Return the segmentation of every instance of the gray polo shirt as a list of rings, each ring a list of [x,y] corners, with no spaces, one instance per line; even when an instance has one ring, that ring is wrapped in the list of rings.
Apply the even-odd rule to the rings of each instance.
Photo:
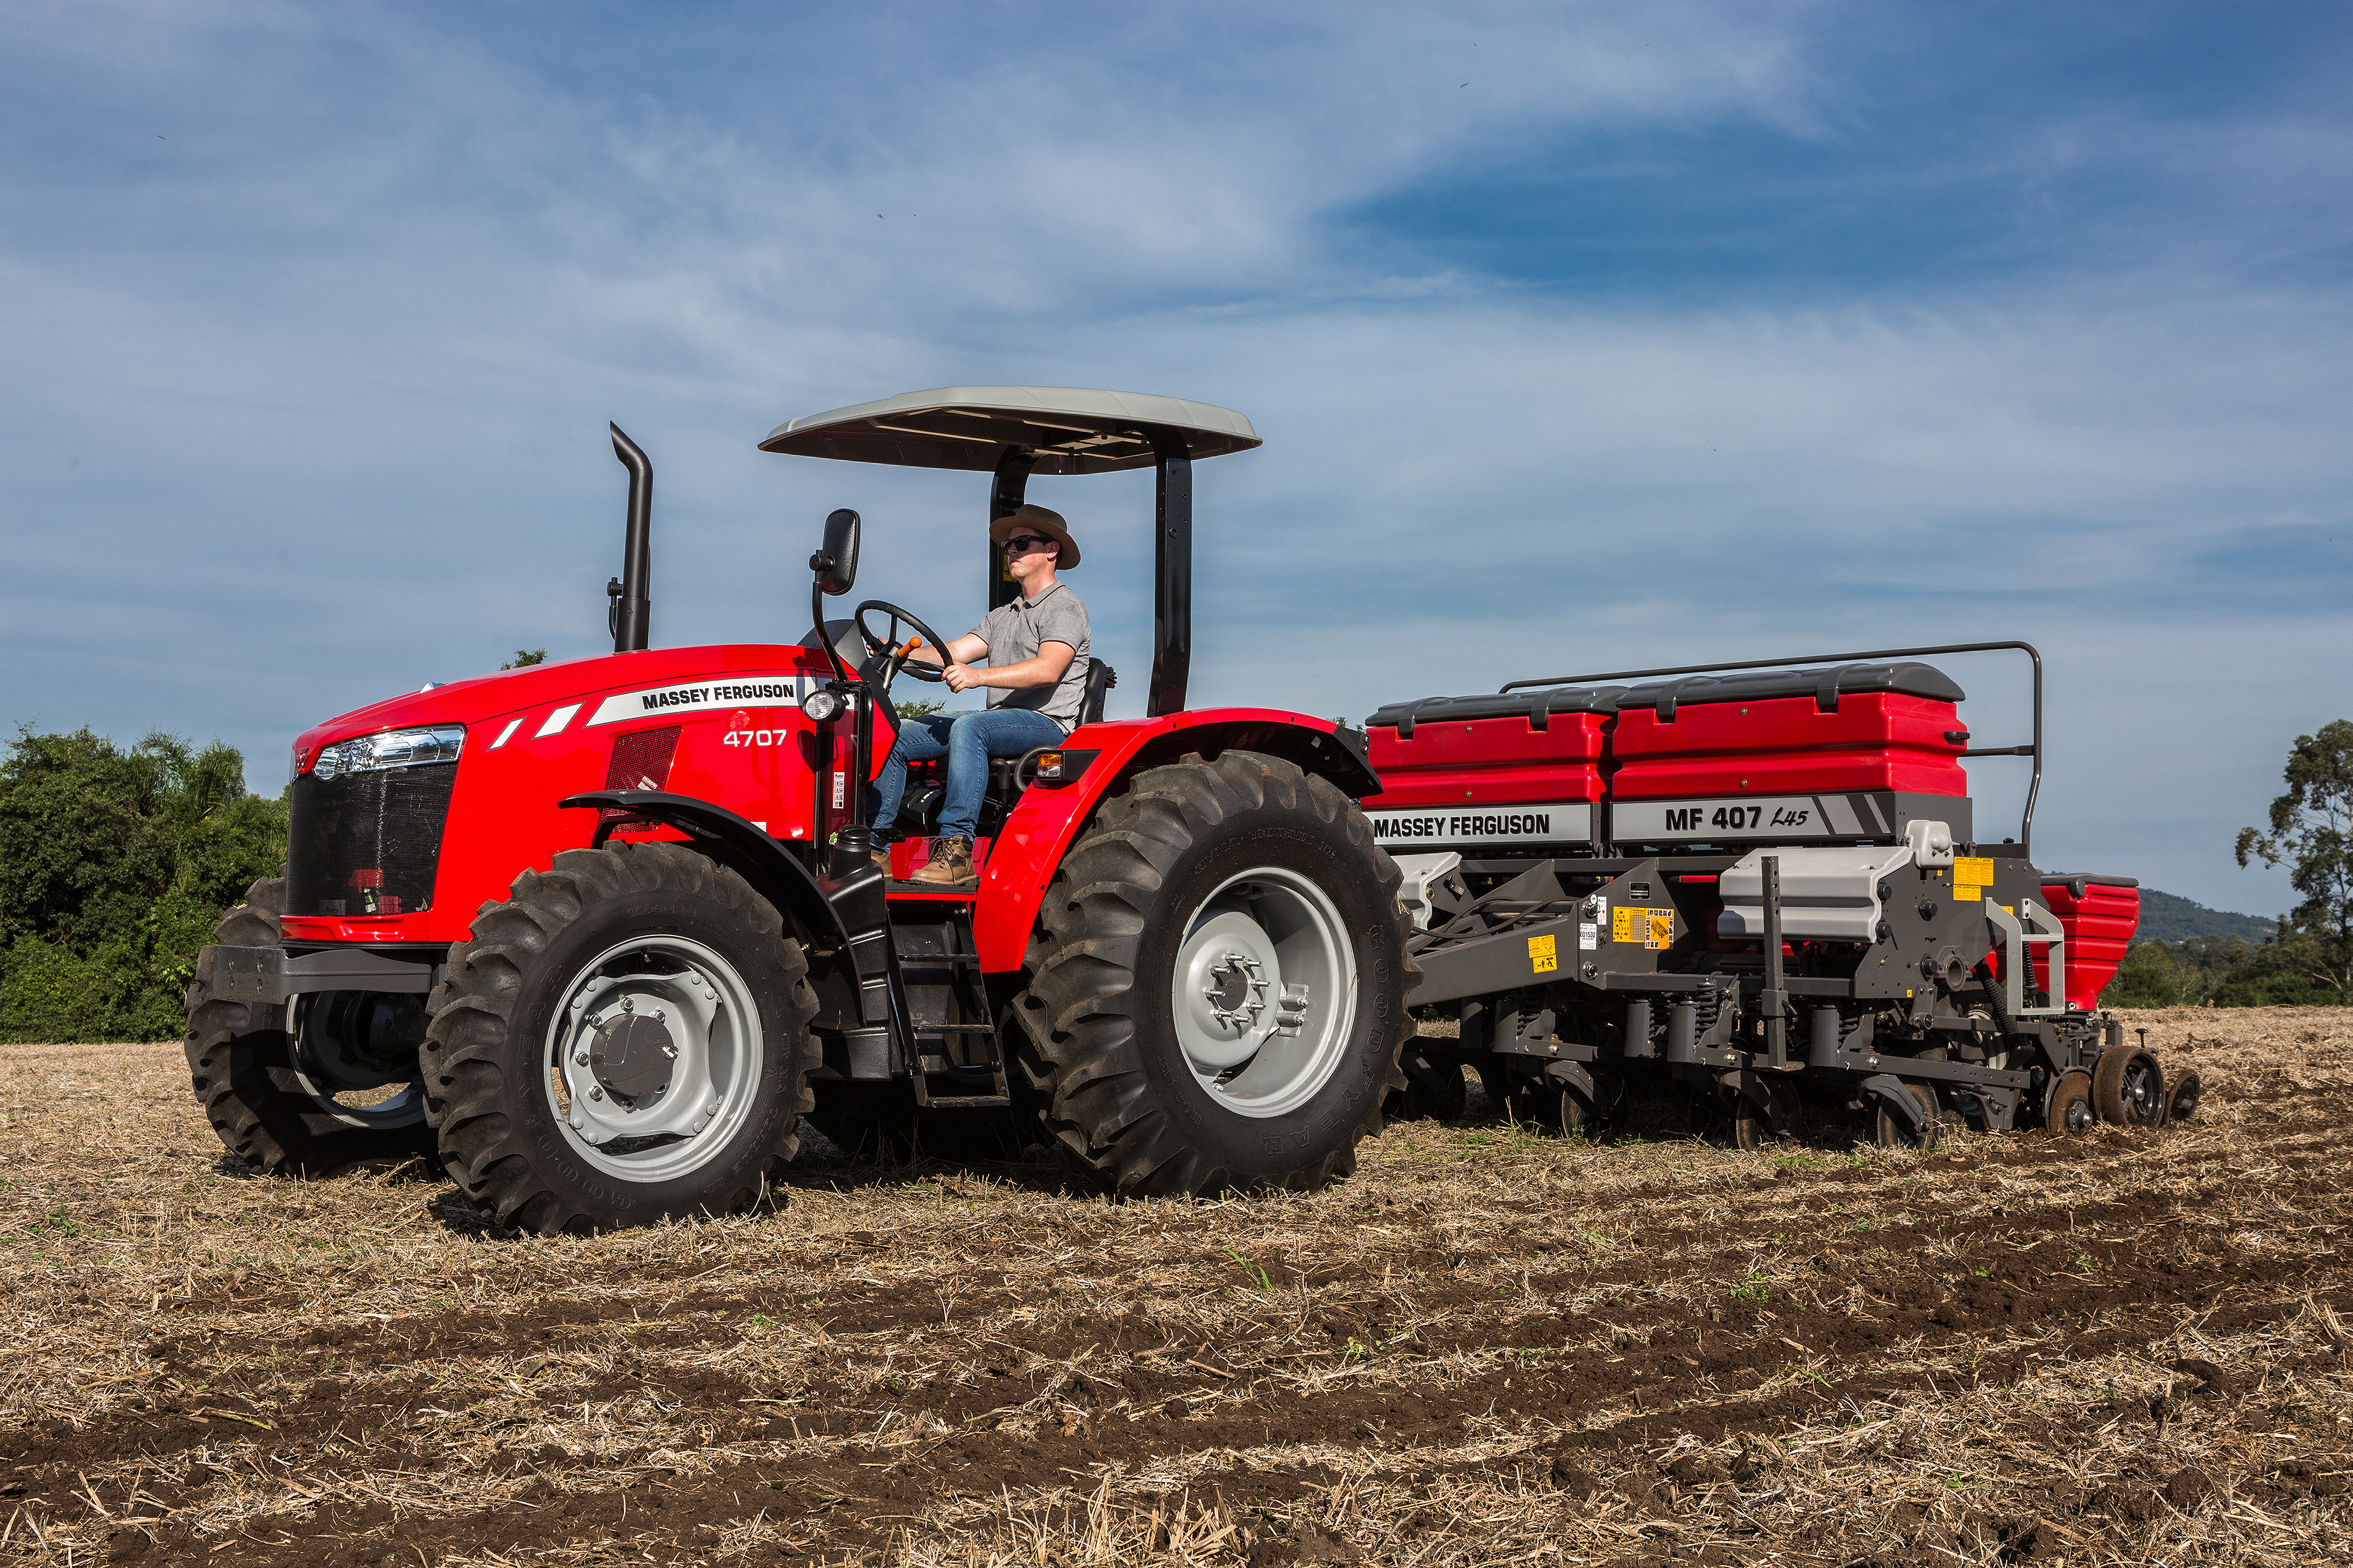
[[[987,706],[1033,710],[1058,722],[1066,733],[1077,725],[1083,701],[1090,647],[1090,621],[1081,599],[1065,584],[1059,582],[1035,599],[1019,598],[990,611],[971,633],[987,645],[989,665],[997,668],[1036,657],[1046,640],[1062,642],[1074,648],[1074,657],[1061,679],[1053,684],[1016,689],[987,688]]]

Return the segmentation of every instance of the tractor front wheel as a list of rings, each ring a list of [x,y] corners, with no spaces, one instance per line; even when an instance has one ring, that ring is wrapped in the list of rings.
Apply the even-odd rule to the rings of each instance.
[[[424,1022],[416,996],[350,993],[303,994],[289,1004],[258,1004],[216,994],[207,952],[186,997],[188,1027],[184,1045],[195,1090],[212,1126],[230,1152],[271,1173],[317,1174],[367,1159],[404,1159],[431,1152],[421,1084],[416,1083],[416,1047]],[[259,879],[217,924],[215,944],[244,948],[280,947],[285,880]]]
[[[736,874],[680,846],[660,843],[562,852],[546,873],[527,872],[473,921],[473,940],[453,948],[422,1055],[445,1166],[469,1194],[503,1223],[545,1234],[592,1231],[746,1208],[762,1195],[772,1168],[792,1157],[818,1052],[808,1025],[818,1007],[799,944],[786,935],[779,913]]]
[[[1016,1009],[1027,1037],[1023,1067],[1046,1100],[1046,1123],[1064,1147],[1121,1193],[1208,1194],[1226,1190],[1311,1189],[1354,1170],[1356,1143],[1380,1129],[1385,1097],[1406,1087],[1398,1055],[1416,1031],[1404,1002],[1410,983],[1396,865],[1376,847],[1361,812],[1333,784],[1278,758],[1238,751],[1147,770],[1103,807],[1054,872],[1029,957],[1030,984]]]

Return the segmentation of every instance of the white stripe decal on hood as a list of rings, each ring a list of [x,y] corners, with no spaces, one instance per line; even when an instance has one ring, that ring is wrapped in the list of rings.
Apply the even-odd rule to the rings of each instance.
[[[815,683],[801,676],[755,676],[752,677],[712,677],[604,699],[586,723],[593,726],[676,712],[744,706],[796,706]]]

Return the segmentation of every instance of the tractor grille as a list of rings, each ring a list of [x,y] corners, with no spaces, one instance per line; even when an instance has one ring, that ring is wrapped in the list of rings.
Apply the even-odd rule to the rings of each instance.
[[[287,914],[300,916],[344,916],[417,913],[429,908],[445,822],[458,764],[452,763],[361,771],[322,782],[307,772],[294,781],[290,798]]]

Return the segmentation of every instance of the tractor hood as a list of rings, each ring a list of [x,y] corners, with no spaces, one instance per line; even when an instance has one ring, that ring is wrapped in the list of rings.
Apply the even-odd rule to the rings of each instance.
[[[294,742],[296,773],[311,768],[321,748],[340,741],[401,729],[463,724],[469,752],[510,743],[518,734],[554,735],[573,728],[595,728],[659,713],[745,706],[797,705],[808,679],[831,675],[820,654],[791,645],[722,645],[651,650],[545,664],[484,676],[388,699],[314,725]],[[760,674],[786,677],[782,681],[742,679]]]

